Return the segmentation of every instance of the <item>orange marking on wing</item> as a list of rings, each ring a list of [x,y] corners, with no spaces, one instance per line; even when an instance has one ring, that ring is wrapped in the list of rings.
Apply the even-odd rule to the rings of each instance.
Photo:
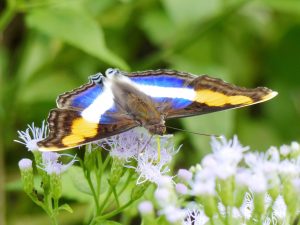
[[[62,139],[62,143],[66,146],[75,146],[82,142],[87,138],[91,138],[96,136],[98,132],[98,124],[96,123],[92,123],[87,121],[82,118],[76,118],[72,123],[71,130],[71,134],[68,135]]]
[[[200,102],[198,103],[203,103],[209,106],[214,106],[218,107],[223,106],[227,104],[236,105],[247,105],[252,104],[254,103],[252,99],[250,97],[241,95],[232,96],[228,96],[224,94],[210,90],[197,90],[196,93],[195,101]]]

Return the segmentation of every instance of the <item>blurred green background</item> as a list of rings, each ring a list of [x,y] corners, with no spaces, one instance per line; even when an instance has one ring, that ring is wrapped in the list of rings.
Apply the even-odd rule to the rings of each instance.
[[[266,150],[269,146],[287,143],[300,140],[300,0],[295,0],[65,0],[0,0],[0,161],[0,224],[47,224],[48,220],[38,207],[34,206],[29,199],[21,190],[17,162],[22,158],[31,156],[24,147],[14,142],[17,137],[17,130],[24,130],[28,124],[34,121],[38,126],[46,118],[49,110],[55,107],[55,99],[59,94],[72,89],[86,82],[89,75],[104,71],[109,67],[115,67],[129,71],[166,68],[190,72],[196,74],[208,74],[245,87],[266,86],[279,92],[278,96],[269,102],[241,109],[201,116],[169,121],[170,125],[192,131],[206,133],[223,134],[229,137],[236,133],[244,145],[250,145],[253,150]],[[200,161],[201,157],[210,151],[209,138],[189,134],[185,132],[176,132],[177,142],[185,144],[176,160],[176,167],[187,167]],[[62,224],[82,224],[87,206],[67,197],[76,213],[63,215],[61,219]]]

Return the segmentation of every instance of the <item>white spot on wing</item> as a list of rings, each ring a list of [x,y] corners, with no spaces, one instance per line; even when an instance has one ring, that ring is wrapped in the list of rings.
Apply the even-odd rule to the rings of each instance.
[[[133,86],[139,90],[140,91],[152,97],[158,97],[175,98],[179,98],[186,99],[192,101],[194,100],[196,96],[196,92],[191,88],[163,87],[151,85],[148,85],[138,84],[132,81],[128,78],[124,76],[123,76],[119,78],[119,79]]]
[[[119,74],[116,77],[110,74],[106,78],[103,83],[104,89],[102,93],[93,101],[93,103],[83,110],[81,114],[84,119],[90,122],[99,123],[102,115],[108,110],[113,107],[114,103],[114,97],[111,89],[112,83],[116,79],[127,84],[132,86],[142,92],[149,96],[154,97],[176,98],[180,98],[185,99],[192,101],[195,99],[196,93],[192,88],[165,87],[156,86],[152,85],[148,85],[138,84],[132,81],[127,77]]]
[[[104,91],[94,100],[92,104],[87,107],[86,109],[81,112],[81,116],[86,120],[90,122],[99,123],[100,120],[102,115],[113,106],[114,103],[113,96],[111,89],[111,83],[106,79],[104,83]]]

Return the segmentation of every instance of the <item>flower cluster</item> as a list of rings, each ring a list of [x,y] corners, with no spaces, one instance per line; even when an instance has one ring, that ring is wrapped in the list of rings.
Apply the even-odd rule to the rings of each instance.
[[[21,172],[21,176],[24,190],[32,200],[34,202],[42,208],[43,208],[48,215],[54,220],[53,223],[56,224],[55,216],[59,210],[65,210],[70,211],[70,207],[66,204],[59,206],[59,200],[62,194],[62,187],[61,174],[64,172],[77,161],[72,155],[64,154],[60,154],[53,152],[39,152],[38,149],[37,142],[45,138],[48,132],[47,127],[43,121],[41,128],[37,127],[33,124],[24,131],[18,131],[19,139],[21,140],[14,140],[17,142],[25,145],[27,149],[33,153],[36,169],[41,180],[42,193],[38,194],[43,196],[41,201],[41,197],[37,195],[37,189],[34,183],[34,173],[32,160],[26,158],[19,160],[19,167]],[[64,156],[71,157],[71,160],[67,164],[63,164],[59,159]]]
[[[78,159],[81,163],[82,175],[86,181],[85,188],[89,187],[95,206],[94,215],[90,224],[101,222],[113,217],[144,196],[145,192],[152,182],[155,187],[152,195],[140,203],[138,208],[144,225],[167,224],[174,225],[237,224],[262,224],[266,225],[285,224],[294,224],[299,216],[300,204],[300,145],[296,142],[276,148],[272,147],[264,152],[250,151],[249,147],[242,146],[235,135],[230,141],[223,137],[211,139],[212,153],[205,156],[200,163],[188,169],[180,169],[174,177],[171,173],[170,163],[180,147],[175,149],[171,134],[160,137],[151,135],[144,129],[137,128],[99,141],[87,146],[84,159]],[[34,202],[43,208],[51,218],[55,218],[59,210],[71,210],[67,205],[59,206],[62,190],[61,174],[77,161],[72,155],[49,152],[42,153],[38,151],[37,142],[41,140],[46,136],[47,128],[43,123],[42,128],[37,128],[33,124],[24,131],[18,131],[20,141],[16,141],[25,145],[33,154],[35,160],[23,159],[19,162],[24,189]],[[34,165],[42,181],[42,185],[45,202],[39,200],[36,194],[34,182]],[[60,161],[63,156],[69,158],[68,163],[64,164]],[[111,205],[117,205],[116,209],[106,212]],[[101,149],[107,150],[109,154],[101,151]],[[123,199],[127,199],[127,203],[123,204]],[[110,172],[106,170],[110,164]],[[102,155],[107,155],[104,161]],[[122,195],[123,191],[127,196]]]
[[[178,152],[180,148],[175,148],[172,139],[173,135],[167,135],[157,138],[149,134],[145,129],[136,128],[129,131],[108,138],[100,141],[98,144],[105,149],[109,150],[110,154],[114,160],[118,160],[122,162],[120,166],[124,166],[128,168],[133,168],[139,175],[137,182],[139,184],[149,181],[158,184],[170,170],[169,168],[169,164],[171,161],[173,156]],[[132,161],[137,162],[133,167]]]
[[[297,217],[300,209],[300,198],[298,197],[300,193],[299,183],[300,175],[300,148],[298,143],[292,141],[291,145],[285,145],[278,148],[272,147],[265,152],[250,152],[248,147],[243,147],[235,136],[233,139],[228,141],[224,138],[219,139],[213,138],[211,144],[213,152],[204,157],[200,164],[194,166],[189,170],[179,169],[176,179],[176,184],[171,184],[158,186],[155,192],[155,196],[159,214],[165,216],[166,220],[171,224],[181,224],[186,225],[197,224],[212,224],[216,223],[231,224],[292,224]]]

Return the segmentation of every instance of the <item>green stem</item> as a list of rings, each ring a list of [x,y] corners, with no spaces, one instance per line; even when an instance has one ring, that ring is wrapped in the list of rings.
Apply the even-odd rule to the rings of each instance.
[[[134,171],[132,170],[130,170],[129,174],[123,186],[119,192],[118,194],[117,192],[117,196],[121,196],[121,194],[125,191],[128,186],[128,183],[129,185],[131,179],[134,174]],[[103,209],[104,211],[106,207],[104,205]],[[111,202],[109,206],[112,204]],[[118,206],[119,208],[119,205],[117,202]]]
[[[132,170],[130,170],[129,174],[126,181],[125,182],[124,186],[122,188],[118,194],[119,197],[125,190],[130,182],[131,179],[134,174],[134,171]]]
[[[102,174],[103,172],[106,168],[111,158],[109,155],[108,155],[105,160],[102,167]]]
[[[233,209],[229,206],[227,206],[226,209],[226,223],[227,225],[231,225],[232,223],[232,210],[230,209]]]
[[[95,189],[91,180],[91,176],[90,171],[84,171],[84,173],[85,177],[88,182],[88,184],[92,192],[96,208],[96,215],[98,215],[100,209],[98,195],[96,193]]]
[[[108,201],[108,200],[112,193],[113,192],[111,186],[109,190],[110,191],[108,191],[104,200],[101,205],[100,210],[99,208],[99,213],[96,215],[101,215],[102,212],[104,208]]]
[[[94,219],[99,222],[105,220],[114,216],[118,214],[128,207],[129,206],[135,201],[131,200],[124,205],[116,210],[113,211],[102,216],[99,216]]]
[[[117,207],[120,207],[120,204],[117,192],[115,187],[111,187],[113,192],[113,194],[117,204]]]
[[[97,173],[97,195],[100,196],[101,186],[102,177],[103,173],[103,169],[101,168],[103,168],[102,153],[100,150],[97,155],[97,159],[98,169],[96,173]]]

